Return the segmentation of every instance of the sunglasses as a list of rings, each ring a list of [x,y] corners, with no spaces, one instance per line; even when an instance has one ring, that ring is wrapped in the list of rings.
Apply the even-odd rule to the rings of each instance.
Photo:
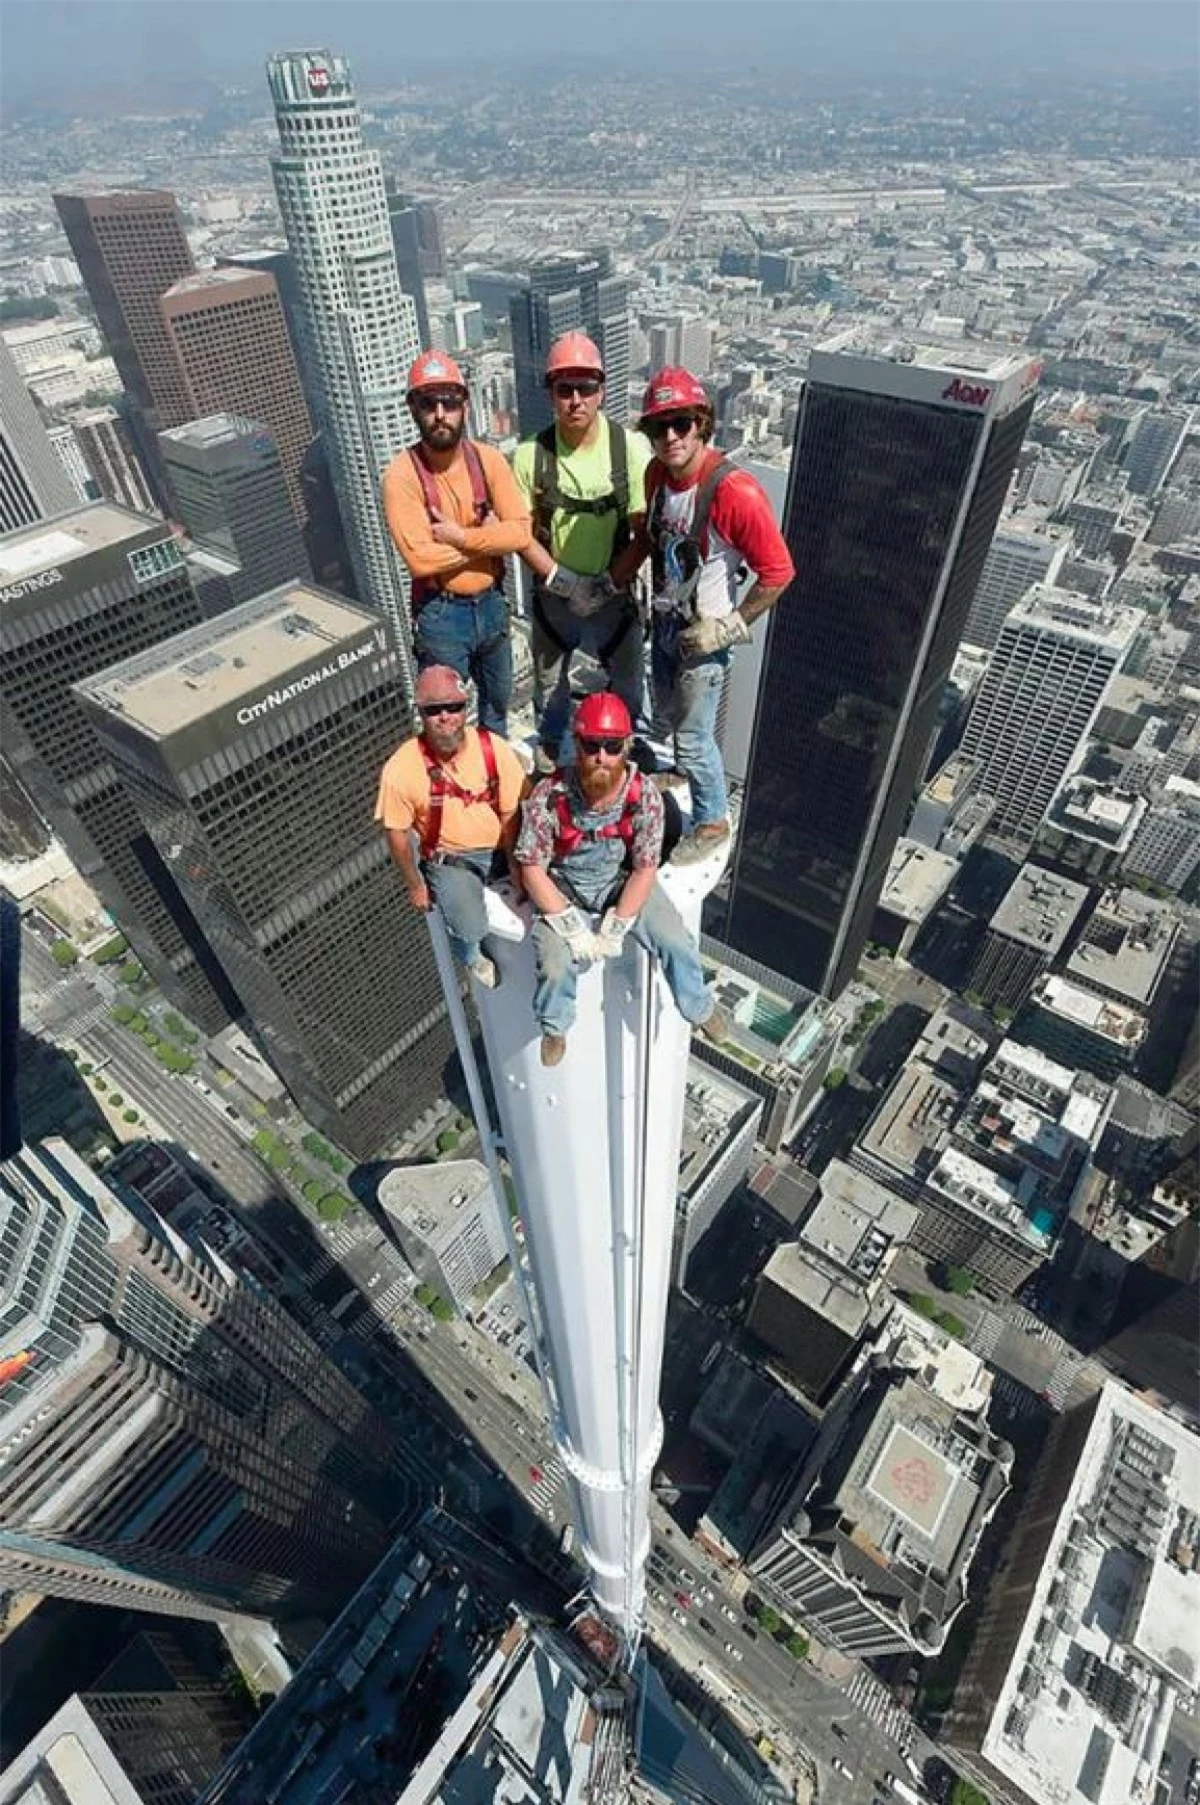
[[[627,740],[623,737],[596,737],[576,735],[576,744],[579,751],[588,756],[595,756],[602,753],[612,756],[618,756],[624,752]]]
[[[421,715],[426,719],[449,715],[464,713],[466,705],[465,701],[452,702],[448,701],[421,705],[420,710]]]
[[[569,380],[556,380],[550,385],[552,393],[556,399],[567,401],[576,396],[590,398],[599,394],[604,386],[602,381],[594,378]]]
[[[457,394],[425,394],[412,397],[411,405],[416,411],[425,414],[431,414],[439,410],[449,413],[461,412],[465,405],[464,397]]]
[[[664,437],[670,432],[679,437],[686,437],[696,426],[696,416],[688,413],[679,413],[652,419],[647,423],[645,430],[650,438],[656,440]]]

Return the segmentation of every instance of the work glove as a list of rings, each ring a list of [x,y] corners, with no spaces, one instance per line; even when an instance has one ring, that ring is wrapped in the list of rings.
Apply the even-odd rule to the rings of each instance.
[[[679,650],[684,656],[693,657],[707,656],[736,644],[748,643],[751,638],[750,627],[740,612],[736,610],[724,616],[699,616],[680,634],[678,642]]]
[[[615,909],[609,908],[604,915],[599,933],[593,936],[595,956],[599,959],[620,957],[627,936],[635,924],[636,917],[623,917],[617,914]]]
[[[585,619],[599,612],[615,599],[617,593],[607,573],[597,576],[585,575],[567,570],[557,564],[545,584],[546,591],[565,603],[574,617]]]
[[[576,907],[572,906],[556,913],[546,914],[542,918],[552,930],[564,940],[571,955],[573,962],[580,965],[590,963],[596,955],[595,946],[596,937],[589,928],[583,913]]]

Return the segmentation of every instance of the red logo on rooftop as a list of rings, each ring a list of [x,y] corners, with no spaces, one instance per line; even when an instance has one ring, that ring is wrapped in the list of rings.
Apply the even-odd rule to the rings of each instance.
[[[307,73],[307,79],[310,92],[314,94],[323,94],[327,92],[330,86],[330,75],[328,69],[322,66],[310,66]]]
[[[956,376],[942,392],[942,399],[952,400],[968,406],[979,407],[985,405],[991,394],[990,386],[969,383]]]

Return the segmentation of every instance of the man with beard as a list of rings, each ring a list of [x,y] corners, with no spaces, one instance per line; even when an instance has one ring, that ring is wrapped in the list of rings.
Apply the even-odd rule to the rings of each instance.
[[[466,726],[467,689],[459,673],[447,666],[429,666],[419,675],[414,693],[423,730],[397,748],[382,770],[375,819],[381,823],[413,908],[426,912],[436,903],[442,909],[454,957],[484,986],[494,988],[499,978],[494,962],[481,946],[487,930],[484,885],[513,870],[511,856],[525,780],[524,769],[512,747],[485,727]],[[415,855],[411,834],[415,828],[421,848]]]
[[[392,539],[411,573],[415,647],[418,666],[447,665],[476,684],[479,724],[503,736],[514,680],[508,604],[503,591],[504,555],[524,552],[530,541],[530,515],[504,459],[493,447],[465,438],[466,385],[456,362],[442,352],[426,351],[417,358],[409,372],[407,400],[420,435],[419,444],[394,458],[383,478],[384,509]]]
[[[571,663],[577,648],[591,654],[604,666],[610,688],[622,697],[635,722],[642,710],[644,686],[644,638],[641,620],[630,590],[645,551],[631,549],[645,514],[645,475],[650,456],[645,440],[604,415],[605,376],[599,348],[583,332],[564,333],[550,347],[544,376],[554,414],[553,424],[518,447],[513,461],[517,484],[532,513],[533,537],[522,557],[534,576],[531,643],[539,737],[538,769],[553,772],[569,716]]]
[[[660,962],[680,1014],[708,1038],[718,1042],[730,1033],[729,1017],[708,993],[696,943],[657,879],[664,829],[663,801],[658,791],[628,759],[634,725],[624,701],[612,692],[589,695],[579,706],[572,729],[578,764],[539,781],[525,803],[515,854],[526,894],[537,913],[532,932],[538,969],[532,1008],[542,1030],[541,1063],[556,1067],[566,1053],[566,1036],[575,1018],[577,970],[591,961],[621,956],[628,936]],[[602,916],[599,932],[594,931],[590,916]]]

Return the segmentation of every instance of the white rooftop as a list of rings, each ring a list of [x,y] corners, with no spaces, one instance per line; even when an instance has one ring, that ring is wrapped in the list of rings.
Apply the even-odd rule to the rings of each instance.
[[[897,843],[889,865],[879,903],[880,907],[913,922],[923,921],[947,891],[958,871],[958,861],[913,840],[903,837]]]
[[[1145,1017],[1135,1010],[1100,996],[1056,974],[1044,978],[1035,991],[1034,1000],[1048,1010],[1103,1038],[1123,1046],[1132,1046],[1144,1039],[1147,1025]]]
[[[133,538],[143,537],[154,525],[161,526],[163,537],[171,537],[167,524],[107,501],[100,501],[50,520],[5,534],[0,542],[0,586],[64,565],[74,559]]]
[[[981,1748],[984,1758],[1031,1799],[1051,1805],[1153,1805],[1160,1762],[1176,1698],[1200,1684],[1200,1572],[1196,1570],[1197,1510],[1200,1499],[1200,1441],[1192,1431],[1112,1381],[1097,1401],[1096,1414],[1037,1576],[1027,1614]],[[1121,1722],[1102,1706],[1118,1698]]]

